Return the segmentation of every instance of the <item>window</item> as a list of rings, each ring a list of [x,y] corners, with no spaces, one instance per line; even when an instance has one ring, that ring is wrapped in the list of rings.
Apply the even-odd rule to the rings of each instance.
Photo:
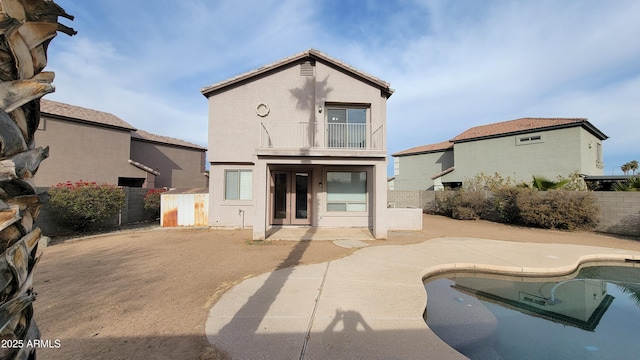
[[[252,200],[252,170],[227,170],[225,173],[225,200]]]
[[[351,108],[347,107],[342,108],[334,107],[329,107],[327,110],[327,147],[332,148],[366,148],[367,108],[361,107],[359,108],[355,107]]]
[[[600,169],[603,169],[605,164],[604,165],[603,159],[602,148],[602,144],[599,142],[598,141],[596,148],[596,157],[597,155],[596,162],[596,167]]]
[[[367,191],[366,180],[367,176],[365,171],[359,171],[355,172],[327,172],[327,211],[342,211],[363,212],[367,211]]]
[[[526,135],[528,136],[524,136],[516,137],[516,145],[524,145],[529,144],[542,143],[542,139],[541,135]]]

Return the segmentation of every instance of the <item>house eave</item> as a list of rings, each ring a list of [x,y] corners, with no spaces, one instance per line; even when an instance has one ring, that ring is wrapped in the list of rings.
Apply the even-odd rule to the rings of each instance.
[[[43,112],[41,112],[41,117],[49,118],[51,119],[84,124],[99,127],[119,130],[126,131],[136,131],[137,129],[132,127],[128,127],[108,124],[103,123],[70,117],[54,114]]]
[[[525,134],[536,133],[546,131],[563,129],[577,127],[582,127],[600,140],[605,140],[609,137],[603,133],[586,120],[582,122],[550,126],[516,131],[494,134],[463,139],[451,139],[450,141],[455,144],[483,140],[492,139]]]
[[[339,60],[333,58],[315,49],[309,49],[309,50],[296,54],[272,63],[206,87],[201,89],[201,93],[207,98],[230,87],[236,86],[247,82],[257,77],[263,76],[278,70],[284,67],[294,65],[306,59],[310,59],[318,61],[352,75],[359,79],[376,87],[378,87],[387,98],[391,96],[395,90],[391,88],[389,83],[363,72]]]
[[[186,149],[195,150],[203,152],[209,151],[206,148],[198,146],[193,146],[183,145],[166,142],[151,140],[132,136],[131,140],[133,141],[137,141],[141,142],[167,146]]]

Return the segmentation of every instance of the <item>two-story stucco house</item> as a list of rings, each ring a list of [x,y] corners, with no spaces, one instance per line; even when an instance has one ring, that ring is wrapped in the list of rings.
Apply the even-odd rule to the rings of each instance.
[[[448,141],[416,147],[392,154],[394,158],[394,190],[438,190],[446,186],[459,187],[466,179],[470,179],[481,173],[491,175],[495,173],[518,182],[530,183],[533,176],[540,176],[553,180],[560,176],[565,177],[574,172],[584,175],[602,175],[604,166],[602,144],[608,137],[584,118],[524,118],[474,127],[467,130]]]
[[[209,103],[210,194],[209,227],[253,227],[253,239],[265,239],[270,230],[282,226],[307,226],[311,232],[316,227],[369,227],[376,238],[386,238],[387,226],[385,221],[386,199],[386,102],[393,92],[389,84],[318,51],[311,49],[205,88],[201,91]]]

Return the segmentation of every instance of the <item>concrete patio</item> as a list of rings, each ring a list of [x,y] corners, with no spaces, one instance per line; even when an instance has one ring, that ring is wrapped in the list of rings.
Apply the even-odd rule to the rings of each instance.
[[[426,304],[427,297],[422,280],[429,275],[452,270],[475,270],[526,275],[557,275],[572,272],[579,264],[589,261],[623,261],[627,259],[640,260],[640,252],[592,246],[513,242],[459,237],[448,237],[429,240],[418,244],[366,247],[344,258],[319,264],[294,267],[263,274],[246,280],[227,291],[210,310],[206,325],[206,333],[210,342],[236,359],[421,359],[464,358],[429,330],[422,317]],[[300,241],[290,256],[300,256],[309,242]]]

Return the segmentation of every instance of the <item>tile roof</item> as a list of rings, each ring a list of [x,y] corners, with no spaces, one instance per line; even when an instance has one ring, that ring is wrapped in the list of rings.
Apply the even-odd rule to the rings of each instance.
[[[112,114],[95,110],[45,99],[41,99],[40,103],[41,109],[41,113],[56,117],[60,117],[72,121],[86,122],[104,126],[113,127],[128,130],[136,130],[135,128],[123,120]]]
[[[445,151],[453,148],[453,142],[449,141],[446,141],[439,143],[420,146],[397,152],[390,156],[399,156],[420,154]]]
[[[142,130],[131,131],[132,140],[140,140],[157,143],[177,146],[181,147],[185,147],[200,150],[208,150],[203,147],[180,139],[153,134]]]
[[[523,118],[514,120],[484,125],[471,128],[456,136],[450,140],[454,142],[467,141],[482,138],[501,136],[518,133],[526,132],[543,129],[576,126],[584,126],[591,130],[595,131],[596,135],[601,135],[605,140],[607,137],[589,123],[586,118]]]
[[[447,174],[455,170],[455,167],[450,167],[446,169],[435,175],[430,178],[433,180],[434,180]]]
[[[160,174],[160,172],[149,167],[143,164],[133,160],[129,159],[128,162],[132,165],[136,167],[154,175],[159,176]]]
[[[390,84],[378,78],[361,71],[345,63],[315,49],[309,49],[309,50],[290,56],[259,68],[239,75],[223,81],[208,86],[201,89],[202,94],[208,97],[211,93],[250,78],[267,72],[282,66],[299,61],[306,58],[310,58],[320,60],[331,64],[349,72],[374,84],[382,89],[389,96],[393,95],[394,90],[390,88]]]
[[[444,151],[453,148],[455,142],[460,142],[471,141],[480,139],[504,136],[541,130],[546,130],[569,127],[580,126],[585,128],[595,136],[603,140],[609,138],[594,126],[585,118],[521,118],[519,119],[496,123],[473,127],[465,131],[448,141],[415,147],[392,154],[392,156],[402,156]]]

